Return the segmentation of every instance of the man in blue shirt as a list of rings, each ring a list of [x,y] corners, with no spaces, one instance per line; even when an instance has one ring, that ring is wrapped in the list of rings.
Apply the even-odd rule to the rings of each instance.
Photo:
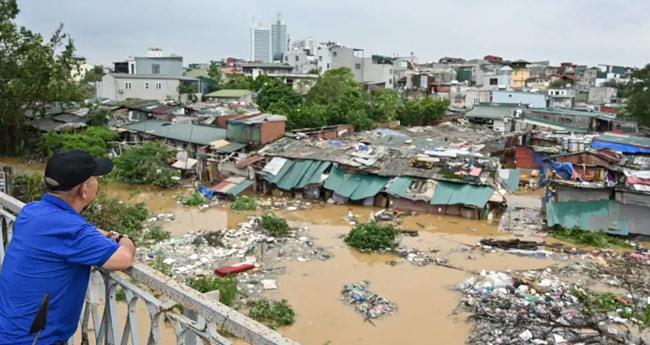
[[[128,237],[99,230],[79,214],[96,196],[99,185],[98,176],[109,174],[113,167],[111,160],[100,158],[96,159],[86,152],[75,150],[56,154],[48,161],[45,172],[45,181],[48,191],[40,201],[30,203],[21,210],[15,222],[13,236],[9,244],[0,274],[0,345],[32,344],[35,336],[28,333],[40,303],[45,294],[49,294],[49,309],[46,327],[39,339],[38,344],[65,344],[77,328],[88,284],[91,265],[111,270],[123,270],[132,266],[135,255],[135,245]]]

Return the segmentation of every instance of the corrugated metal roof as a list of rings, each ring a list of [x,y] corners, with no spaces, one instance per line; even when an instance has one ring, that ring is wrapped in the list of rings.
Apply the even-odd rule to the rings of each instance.
[[[401,197],[407,197],[407,191],[414,179],[410,177],[396,177],[387,187],[387,193],[393,195]]]
[[[637,136],[624,135],[606,134],[602,134],[592,139],[595,140],[604,141],[643,147],[650,148],[650,138],[643,137]]]
[[[208,145],[212,142],[219,139],[225,139],[226,134],[226,130],[222,128],[211,127],[196,125],[188,123],[173,123],[155,120],[145,120],[145,121],[124,125],[120,127],[130,130],[153,135],[158,137],[202,145]]]
[[[465,114],[465,117],[483,118],[496,119],[503,119],[508,117],[512,117],[514,111],[517,107],[513,105],[509,106],[499,105],[477,105],[471,110]]]
[[[287,161],[275,176],[267,173],[262,174],[265,179],[271,183],[276,184],[279,189],[290,190],[297,188],[303,188],[308,185],[320,183],[322,174],[331,166],[331,162],[311,160],[305,160],[303,161]]]
[[[246,147],[247,146],[246,144],[233,142],[226,145],[220,147],[216,149],[217,152],[222,153],[231,153]]]
[[[223,90],[218,90],[211,93],[206,94],[205,96],[209,98],[239,98],[252,94],[252,90],[242,89],[221,89]]]
[[[375,175],[367,175],[349,174],[339,168],[335,168],[325,182],[324,187],[333,191],[337,194],[343,197],[349,198],[352,200],[361,200],[375,195],[381,191],[388,181],[388,178]]]
[[[446,182],[439,181],[435,189],[431,204],[436,205],[454,205],[459,204],[477,206],[475,207],[483,208],[486,204],[494,192],[494,188],[487,186],[480,186],[467,184]]]
[[[198,79],[190,77],[184,76],[173,76],[169,75],[151,74],[139,74],[117,73],[109,73],[109,75],[117,79],[140,79],[163,80],[171,80],[194,81],[198,81]]]

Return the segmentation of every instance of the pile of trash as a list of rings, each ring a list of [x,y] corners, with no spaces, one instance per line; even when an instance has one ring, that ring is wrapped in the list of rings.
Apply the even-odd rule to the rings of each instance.
[[[408,261],[412,264],[418,266],[425,266],[430,264],[434,262],[434,257],[430,254],[413,248],[403,247],[398,247],[395,251],[396,254],[401,257]]]
[[[173,277],[181,280],[191,277],[203,275],[214,275],[216,270],[241,265],[254,266],[253,270],[236,274],[241,287],[249,291],[251,295],[259,295],[264,290],[273,289],[274,283],[270,281],[284,272],[285,261],[293,261],[304,262],[312,260],[328,260],[332,255],[324,249],[315,245],[313,239],[306,234],[307,228],[303,227],[294,228],[289,237],[278,238],[267,235],[260,225],[260,217],[250,217],[248,221],[240,224],[238,228],[209,231],[190,232],[182,236],[159,242],[142,252],[142,259],[146,262],[161,260],[164,265],[168,266]]]
[[[596,312],[581,303],[580,297],[590,292],[580,286],[560,279],[551,267],[540,271],[527,271],[511,273],[482,271],[478,277],[469,277],[459,287],[464,295],[461,306],[471,313],[470,319],[474,321],[474,328],[468,341],[469,344],[563,344],[574,343],[597,344],[611,344],[622,343],[643,344],[642,322],[631,317],[627,318],[621,316],[630,311],[622,310],[605,314]]]
[[[372,292],[368,289],[369,283],[368,281],[363,281],[358,283],[352,283],[344,285],[342,292],[342,299],[346,301],[349,305],[354,305],[356,311],[364,316],[364,320],[377,319],[384,316],[393,314],[397,310],[397,306],[392,302]]]

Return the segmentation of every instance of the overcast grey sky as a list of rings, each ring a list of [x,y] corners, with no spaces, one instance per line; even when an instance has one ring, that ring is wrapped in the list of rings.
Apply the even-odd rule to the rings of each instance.
[[[160,47],[167,53],[184,55],[184,63],[203,62],[230,56],[245,58],[249,56],[249,28],[253,17],[269,25],[277,12],[282,12],[291,39],[313,36],[321,40],[335,41],[351,47],[366,48],[366,54],[409,55],[413,51],[420,62],[435,60],[443,56],[473,58],[491,54],[510,59],[549,60],[555,64],[566,61],[592,65],[601,63],[640,66],[650,62],[650,1],[646,0],[419,0],[404,1],[386,0],[331,0],[327,1],[289,0],[271,1],[214,0],[17,0],[21,11],[17,21],[38,32],[49,34],[62,22],[73,37],[79,53],[91,63],[108,63],[126,58],[130,55],[145,55],[147,47]]]

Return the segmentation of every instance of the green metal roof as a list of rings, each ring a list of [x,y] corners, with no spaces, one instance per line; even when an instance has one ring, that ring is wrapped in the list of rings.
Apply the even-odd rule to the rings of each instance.
[[[215,91],[213,92],[205,95],[206,97],[221,98],[238,98],[246,96],[252,93],[252,91],[243,89],[224,89],[222,90]]]
[[[631,145],[640,146],[650,147],[650,138],[636,136],[624,135],[620,135],[602,134],[594,138],[594,139],[598,140]]]
[[[253,183],[253,181],[247,179],[243,182],[231,188],[227,191],[227,194],[234,196],[238,195],[243,191],[250,187]]]
[[[492,105],[478,105],[464,115],[467,117],[484,118],[495,119],[501,119],[513,116],[513,112],[516,106]]]
[[[222,128],[203,126],[186,123],[173,123],[155,120],[144,120],[146,121],[123,125],[122,128],[152,135],[163,138],[203,145],[207,145],[216,140],[225,139],[226,135],[226,130]]]
[[[375,175],[367,175],[349,174],[339,168],[335,168],[325,182],[324,187],[333,191],[337,194],[343,197],[349,198],[352,200],[361,200],[375,195],[381,191],[388,181],[388,178]]]
[[[414,179],[411,177],[397,177],[387,188],[387,193],[393,195],[401,197],[407,197],[407,191]]]
[[[263,176],[269,183],[276,184],[279,189],[290,190],[297,188],[303,188],[308,185],[320,183],[322,174],[331,166],[331,162],[313,160],[295,161],[288,160],[280,170],[277,175],[274,176],[270,174],[262,174]]]
[[[494,192],[494,188],[487,186],[481,186],[459,183],[444,182],[439,181],[436,186],[431,204],[436,205],[451,205],[460,204],[476,206],[476,207],[483,208]]]

